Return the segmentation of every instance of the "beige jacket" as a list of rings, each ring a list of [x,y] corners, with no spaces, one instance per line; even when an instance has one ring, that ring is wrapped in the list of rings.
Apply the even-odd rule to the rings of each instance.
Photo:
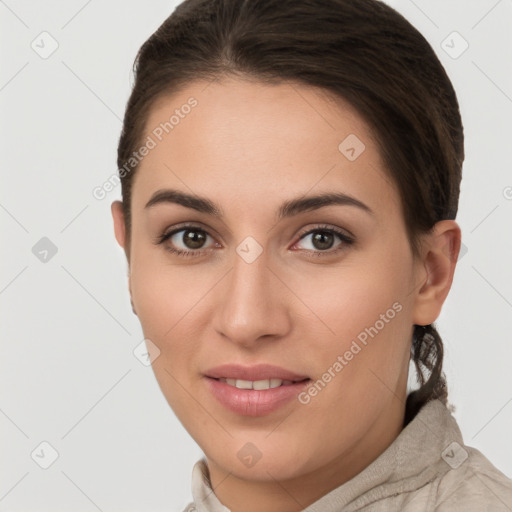
[[[387,449],[374,461],[359,474],[310,505],[302,512],[351,512],[355,511],[374,512],[394,511],[407,512],[433,511],[444,512],[512,512],[512,481],[491,464],[478,450],[464,445],[461,433],[455,419],[447,408],[437,399],[426,404]],[[192,488],[193,502],[188,505],[184,512],[231,512],[221,504],[211,489],[208,469],[204,458],[195,463],[192,474]]]

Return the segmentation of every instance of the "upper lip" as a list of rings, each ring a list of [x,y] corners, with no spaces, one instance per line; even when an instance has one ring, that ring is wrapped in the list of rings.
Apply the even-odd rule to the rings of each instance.
[[[298,374],[277,366],[266,364],[260,364],[252,366],[244,366],[232,364],[226,364],[209,369],[205,372],[205,376],[217,379],[222,378],[227,378],[252,381],[271,379],[277,379],[293,381],[300,381],[308,378],[307,376]]]

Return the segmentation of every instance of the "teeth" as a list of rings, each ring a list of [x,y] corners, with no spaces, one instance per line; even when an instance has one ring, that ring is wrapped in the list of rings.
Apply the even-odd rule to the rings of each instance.
[[[237,379],[229,379],[220,378],[219,380],[237,388],[242,389],[267,390],[271,388],[275,388],[284,385],[290,385],[294,382],[288,380],[274,379],[268,379],[256,381],[252,381]]]
[[[236,380],[235,385],[237,388],[242,389],[251,389],[253,388],[253,384],[251,381],[241,380]]]

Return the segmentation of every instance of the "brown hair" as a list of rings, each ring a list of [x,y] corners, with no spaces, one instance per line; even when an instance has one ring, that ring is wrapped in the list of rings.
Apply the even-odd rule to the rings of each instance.
[[[160,97],[174,93],[196,80],[217,80],[225,76],[241,76],[272,84],[289,81],[321,88],[349,102],[366,121],[376,138],[388,173],[398,188],[408,235],[414,256],[419,254],[421,235],[430,232],[438,220],[455,219],[464,157],[463,129],[456,95],[446,72],[426,39],[398,12],[378,0],[184,0],[141,47],[134,62],[135,83],[127,105],[118,148],[118,168],[124,170],[133,152],[141,145],[150,108]],[[447,404],[446,380],[442,371],[443,344],[435,326],[414,326],[411,357],[416,367],[420,387],[407,397],[405,425],[427,401],[437,398]],[[131,210],[130,203],[132,182],[137,168],[135,163],[127,172],[120,172],[127,238],[127,252],[130,245]]]

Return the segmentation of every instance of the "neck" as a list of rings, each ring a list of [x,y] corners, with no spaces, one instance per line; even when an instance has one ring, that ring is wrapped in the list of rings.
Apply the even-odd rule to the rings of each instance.
[[[296,512],[300,511],[351,479],[362,471],[382,453],[386,450],[401,432],[404,423],[405,401],[395,398],[385,412],[372,426],[365,436],[347,451],[330,461],[320,469],[285,480],[250,481],[239,478],[232,473],[221,468],[211,460],[207,459],[211,484],[219,501],[233,512]]]

